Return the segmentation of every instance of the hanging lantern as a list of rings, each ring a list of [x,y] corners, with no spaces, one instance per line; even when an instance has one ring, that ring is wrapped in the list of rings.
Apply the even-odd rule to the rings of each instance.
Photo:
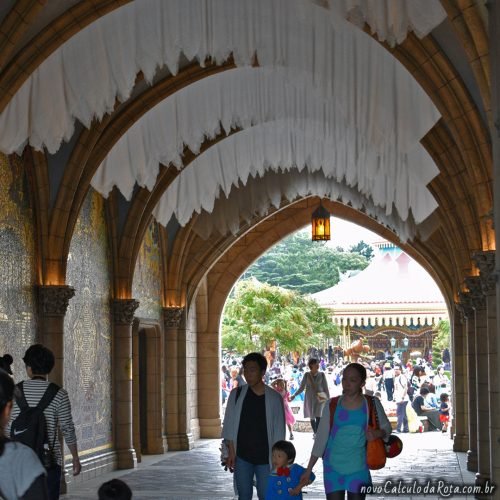
[[[323,241],[330,240],[330,213],[321,205],[313,212],[312,217],[312,241]]]

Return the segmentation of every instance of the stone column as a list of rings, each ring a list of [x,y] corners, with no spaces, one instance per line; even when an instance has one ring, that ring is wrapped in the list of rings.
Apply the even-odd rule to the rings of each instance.
[[[500,228],[500,44],[498,41],[500,38],[500,3],[497,1],[489,1],[487,4],[489,17],[488,18],[489,40],[491,41],[489,47],[491,86],[491,96],[492,118],[490,125],[493,157],[494,203],[494,228]],[[493,469],[492,481],[496,481],[497,489],[500,485],[500,472],[498,463],[500,458],[499,448],[500,444],[500,438],[498,427],[495,427],[491,443],[495,450],[495,459],[492,465]],[[495,231],[496,247],[496,253],[499,257],[495,262],[495,275],[500,276],[500,240],[498,230]],[[500,280],[496,279],[496,311],[500,313]],[[496,369],[496,380],[500,380],[500,354],[497,354]],[[500,332],[500,315],[497,313],[497,332]]]
[[[111,301],[113,317],[113,352],[114,412],[113,418],[115,445],[117,456],[117,469],[128,469],[137,467],[137,459],[133,444],[133,420],[132,387],[132,324],[135,311],[140,303],[133,299],[115,299]]]
[[[459,293],[461,307],[466,323],[466,352],[467,374],[467,390],[468,396],[467,400],[468,412],[468,436],[469,444],[467,454],[467,470],[474,472],[478,472],[477,453],[477,419],[476,374],[476,362],[475,339],[475,314],[472,305],[471,295],[468,293]]]
[[[453,450],[456,452],[466,452],[469,448],[469,430],[467,376],[467,341],[466,332],[467,318],[462,304],[458,303],[455,311],[453,315],[452,348],[453,357],[452,362],[453,404],[453,422],[452,420]]]
[[[479,252],[472,256],[480,271],[480,276],[482,288],[486,298],[488,338],[488,371],[489,375],[488,382],[489,428],[490,456],[490,478],[493,483],[499,484],[500,480],[500,457],[496,450],[499,442],[500,434],[500,422],[498,416],[500,415],[499,380],[497,366],[498,361],[497,320],[496,288],[497,276],[495,272],[495,251]]]
[[[476,474],[476,485],[483,485],[489,481],[490,467],[489,417],[488,384],[488,339],[487,320],[486,301],[482,289],[480,277],[468,277],[466,280],[466,285],[470,292],[472,303],[475,313],[475,340],[476,362],[476,390],[477,400],[476,399],[478,470]]]
[[[55,364],[53,369],[49,375],[49,380],[60,386],[64,386],[64,320],[70,300],[75,294],[75,289],[66,285],[40,285],[38,289],[39,319],[40,331],[40,342],[53,352],[55,359]],[[61,476],[61,493],[67,493],[67,488],[65,474]],[[61,449],[64,449],[61,436]],[[64,455],[63,457],[63,472],[64,470]]]
[[[167,307],[163,309],[164,315],[165,345],[165,358],[166,422],[165,426],[166,430],[168,447],[169,451],[188,450],[194,448],[194,439],[188,427],[188,405],[187,382],[186,349],[186,310],[182,307]]]
[[[49,376],[49,380],[61,386],[64,386],[64,319],[70,300],[75,294],[74,288],[66,285],[46,285],[38,287],[38,295],[41,338],[42,343],[53,352],[55,359],[55,366]]]
[[[208,320],[208,324],[206,330],[198,338],[198,412],[200,428],[200,437],[205,438],[219,438],[221,434],[221,420],[220,416],[221,402],[221,378],[219,327],[219,322],[220,316],[214,317],[213,313]]]

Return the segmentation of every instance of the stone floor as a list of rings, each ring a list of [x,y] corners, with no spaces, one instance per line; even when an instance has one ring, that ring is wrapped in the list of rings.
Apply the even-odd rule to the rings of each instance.
[[[61,500],[88,500],[97,498],[97,489],[102,482],[118,477],[127,482],[132,489],[134,500],[224,500],[233,498],[232,475],[224,471],[219,462],[219,440],[201,440],[196,443],[195,449],[185,452],[170,452],[165,455],[144,457],[143,462],[133,471],[116,471],[75,486],[70,493],[62,496]],[[373,499],[396,496],[399,482],[403,481],[407,484],[415,484],[413,492],[399,492],[398,500],[424,498],[424,487],[430,480],[429,487],[438,488],[441,480],[443,485],[474,485],[474,474],[465,469],[465,454],[453,452],[450,437],[437,431],[420,434],[408,434],[400,435],[404,443],[403,453],[397,458],[388,460],[387,465],[383,470],[373,472],[374,485],[395,488],[392,494],[383,491],[367,497]],[[298,453],[296,462],[305,466],[312,446],[312,433],[296,433],[294,442]],[[318,461],[315,471],[317,478],[313,484],[305,489],[304,500],[324,499],[321,461]],[[429,491],[425,498],[432,499],[454,496],[448,495],[442,488],[440,497],[437,490],[433,493]],[[473,498],[473,495],[460,495],[460,499]],[[422,488],[419,495],[416,491],[419,484]]]

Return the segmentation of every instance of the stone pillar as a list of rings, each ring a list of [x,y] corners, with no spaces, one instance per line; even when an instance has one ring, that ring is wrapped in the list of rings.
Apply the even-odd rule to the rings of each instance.
[[[500,422],[498,418],[500,414],[499,381],[497,365],[498,361],[497,318],[496,289],[497,276],[495,272],[495,251],[479,252],[472,256],[480,271],[480,276],[482,288],[486,298],[488,338],[488,371],[489,375],[488,382],[489,428],[490,456],[490,478],[493,483],[500,484],[500,456],[496,451],[498,446],[500,435]]]
[[[492,120],[490,122],[491,137],[493,157],[494,205],[494,228],[500,228],[500,42],[500,3],[496,1],[490,1],[486,4],[488,8],[489,50],[490,63]],[[500,434],[497,426],[494,430],[491,444],[495,451],[492,466],[493,473],[491,479],[497,483],[497,489],[500,485],[500,470],[499,466],[500,454]],[[495,276],[500,276],[500,241],[498,229],[495,233],[496,245],[496,253],[499,257],[495,262]],[[496,279],[496,311],[500,313],[500,280]],[[498,353],[496,364],[496,380],[500,382],[500,353]],[[497,332],[500,332],[500,315],[497,314],[496,322]]]
[[[472,303],[475,313],[475,340],[476,362],[476,398],[478,470],[476,474],[476,485],[483,485],[489,482],[490,466],[489,418],[488,381],[489,374],[488,369],[488,339],[487,320],[486,301],[482,289],[480,277],[468,277],[466,280],[466,285],[470,292]]]
[[[468,412],[468,436],[469,444],[467,454],[467,470],[474,472],[478,472],[477,451],[477,418],[476,375],[475,326],[475,316],[470,293],[459,293],[461,306],[464,317],[466,321],[466,352],[467,374],[467,390],[468,396],[467,400]]]
[[[212,317],[208,319],[208,325],[206,330],[203,334],[198,336],[198,412],[200,428],[200,437],[205,438],[219,438],[221,434],[221,420],[220,416],[221,402],[221,396],[220,381],[221,374],[220,355],[219,332],[219,315],[216,319]]]
[[[133,444],[133,420],[132,387],[132,324],[135,311],[140,303],[133,299],[115,299],[111,302],[113,317],[113,352],[114,412],[113,418],[115,445],[117,456],[117,469],[128,469],[137,467],[137,459]]]
[[[64,386],[64,320],[70,300],[75,294],[75,289],[66,285],[43,285],[38,287],[39,320],[40,328],[40,342],[53,352],[55,359],[55,364],[53,369],[49,375],[49,380],[60,386]],[[61,478],[61,493],[67,493],[67,485],[64,473]],[[61,449],[64,449],[61,436]],[[64,472],[64,457],[62,466]]]
[[[466,452],[469,448],[469,429],[467,375],[467,341],[466,332],[467,318],[462,304],[456,304],[456,309],[453,315],[452,346],[453,357],[452,362],[453,402],[453,418],[452,422],[453,450],[456,452]]]
[[[165,376],[166,422],[165,426],[167,437],[168,449],[172,451],[187,450],[194,448],[194,439],[188,427],[188,405],[187,382],[186,349],[186,310],[182,307],[167,307],[163,309],[164,315],[165,347]]]
[[[61,386],[64,386],[64,319],[70,300],[75,294],[74,288],[66,285],[46,285],[38,287],[39,316],[40,322],[41,342],[54,353],[55,361],[55,366],[49,376],[49,380]]]

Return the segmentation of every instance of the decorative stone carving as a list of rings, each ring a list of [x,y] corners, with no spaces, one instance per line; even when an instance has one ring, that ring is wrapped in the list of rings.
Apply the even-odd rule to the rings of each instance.
[[[40,313],[45,316],[65,316],[69,304],[69,300],[75,295],[75,288],[65,285],[43,285],[38,287],[38,295],[39,299]]]
[[[478,276],[471,276],[465,278],[465,283],[468,289],[472,307],[477,310],[486,307],[486,302],[482,287],[481,280]]]
[[[480,271],[480,276],[483,293],[487,295],[495,292],[496,288],[497,276],[495,269],[495,251],[485,251],[481,252],[476,252],[472,257]]]
[[[134,319],[134,315],[135,311],[139,306],[139,302],[134,299],[113,299],[111,302],[114,324],[131,325]]]
[[[181,325],[184,313],[185,307],[179,307],[173,306],[171,307],[166,307],[163,309],[164,313],[164,324],[166,328],[179,328]]]
[[[455,306],[461,317],[461,322],[464,323],[466,319],[472,318],[473,314],[474,314],[474,310],[472,306],[470,294],[467,292],[459,292],[459,296],[460,302],[455,303]]]

